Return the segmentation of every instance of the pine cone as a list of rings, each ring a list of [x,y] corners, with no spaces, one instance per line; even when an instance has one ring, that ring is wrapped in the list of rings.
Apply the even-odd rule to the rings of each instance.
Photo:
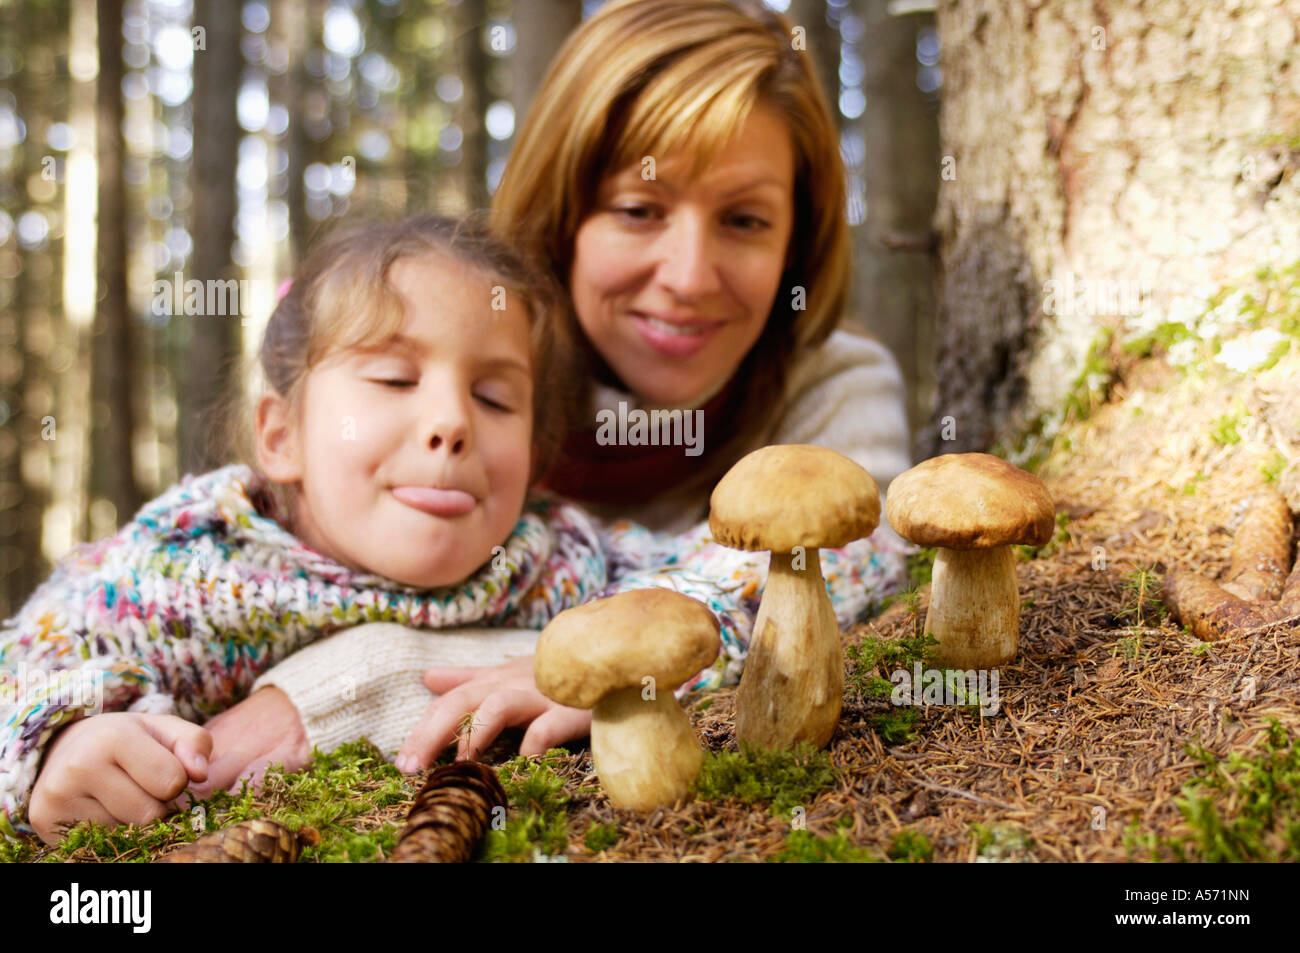
[[[154,863],[291,863],[296,861],[303,846],[314,846],[320,842],[318,831],[307,826],[295,833],[279,822],[266,818],[256,818],[239,823],[218,831],[157,859]]]
[[[460,863],[469,861],[489,828],[494,808],[506,806],[506,796],[494,770],[479,763],[464,761],[438,768],[430,776],[416,798],[407,820],[389,860],[394,863]]]

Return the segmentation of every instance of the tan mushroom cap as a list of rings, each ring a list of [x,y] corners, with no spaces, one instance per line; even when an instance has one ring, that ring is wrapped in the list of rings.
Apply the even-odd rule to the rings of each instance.
[[[710,498],[710,530],[717,543],[740,550],[789,552],[800,546],[806,548],[837,547],[872,534],[880,520],[879,490],[872,476],[858,464],[836,451],[813,445],[772,445],[752,452],[736,463],[717,484]]]
[[[538,690],[560,704],[580,708],[592,708],[610,691],[642,685],[644,677],[654,677],[657,691],[674,689],[711,663],[720,651],[719,623],[707,606],[692,598],[660,587],[619,593],[561,612],[545,627],[536,645],[534,675]]]
[[[991,454],[981,453],[945,454],[926,460],[895,478],[891,484],[886,506],[888,523],[902,536],[920,545],[959,550],[990,548],[1010,544],[1045,545],[1051,538],[1055,528],[1054,503],[1040,479]]]

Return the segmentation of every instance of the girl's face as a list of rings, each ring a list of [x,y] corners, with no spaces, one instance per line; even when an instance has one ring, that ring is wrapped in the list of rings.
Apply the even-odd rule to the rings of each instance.
[[[307,374],[299,418],[291,421],[282,397],[264,394],[257,413],[259,464],[275,482],[300,484],[294,515],[294,531],[307,545],[338,562],[422,589],[462,582],[491,557],[493,548],[506,542],[521,513],[529,479],[532,426],[532,383],[527,312],[509,298],[505,310],[492,310],[492,282],[483,274],[437,254],[400,259],[390,268],[390,282],[402,297],[407,317],[397,336],[378,349],[342,351],[321,362]]]
[[[768,106],[755,109],[736,139],[693,184],[684,181],[680,156],[656,157],[655,179],[646,181],[640,164],[607,177],[600,185],[595,211],[578,226],[569,286],[577,317],[589,340],[628,389],[653,405],[696,405],[722,385],[734,372],[761,334],[778,291],[793,225],[794,149],[785,121]]]

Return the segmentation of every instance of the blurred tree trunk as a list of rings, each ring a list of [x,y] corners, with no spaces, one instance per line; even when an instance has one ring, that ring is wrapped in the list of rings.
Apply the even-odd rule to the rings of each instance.
[[[236,116],[236,100],[241,70],[240,35],[240,5],[216,0],[195,0],[194,25],[205,29],[206,49],[194,52],[194,153],[192,177],[194,204],[192,231],[194,245],[191,266],[184,278],[205,281],[238,279],[231,257],[234,233],[236,159],[240,131]],[[241,335],[240,315],[236,313],[178,317],[189,331],[180,401],[180,473],[201,472],[225,462],[213,456],[209,444],[213,412],[233,394]]]
[[[582,20],[582,0],[515,0],[513,19],[515,34],[515,47],[512,57],[511,101],[515,114],[515,129],[520,128],[536,93],[542,85],[552,60],[571,32],[579,26]]]
[[[488,136],[485,124],[485,114],[488,98],[488,78],[489,58],[484,45],[488,18],[485,0],[461,0],[459,25],[456,30],[457,55],[463,86],[459,115],[463,135],[462,154],[462,193],[468,209],[486,209],[490,199],[486,177],[488,158]]]
[[[7,614],[17,611],[51,569],[42,547],[45,510],[51,499],[54,442],[58,438],[54,378],[46,358],[54,341],[47,301],[51,284],[56,284],[46,251],[23,247],[16,237],[11,238],[14,270],[11,313],[16,317],[14,356],[18,365],[6,433],[15,439],[6,460],[4,523],[8,547],[14,559],[6,561],[4,593]],[[31,194],[33,184],[46,191],[54,165],[47,163],[44,146],[54,91],[54,56],[49,44],[55,31],[54,12],[46,5],[24,2],[9,5],[6,15],[5,45],[10,56],[23,64],[12,83],[19,117],[26,126],[26,137],[17,150],[11,208],[14,219],[44,204]]]
[[[271,32],[275,42],[284,44],[287,54],[287,67],[283,75],[270,77],[269,92],[274,101],[282,103],[288,112],[289,121],[282,145],[287,159],[287,193],[285,199],[289,214],[290,259],[294,265],[301,261],[305,253],[310,232],[310,222],[306,210],[304,173],[309,162],[310,149],[306,126],[307,105],[304,93],[311,87],[312,81],[305,67],[305,57],[310,44],[305,0],[276,0],[272,8]]]
[[[827,0],[791,0],[787,15],[795,27],[804,26],[806,48],[813,61],[833,116],[838,124],[842,126],[843,117],[838,107],[840,84],[839,72],[841,49],[841,39],[838,27],[829,22]]]
[[[939,166],[938,105],[918,87],[917,37],[920,30],[934,25],[933,13],[890,16],[888,0],[865,0],[859,8],[865,22],[861,53],[865,68],[864,89],[866,104],[860,124],[864,145],[862,173],[867,207],[865,225],[857,230],[853,292],[853,313],[892,351],[899,363],[907,390],[908,420],[914,439],[926,420],[933,398],[932,343],[935,303],[935,265],[931,225],[937,201]]]
[[[93,499],[106,499],[115,506],[119,525],[136,512],[143,500],[135,481],[133,439],[135,418],[131,392],[136,378],[136,344],[127,299],[126,253],[128,246],[124,201],[123,161],[125,150],[122,134],[123,113],[122,12],[119,0],[97,0],[99,69],[96,84],[97,225],[96,229],[97,281],[96,307],[92,337],[92,395],[90,493]]]
[[[977,4],[941,3],[938,12],[943,62],[942,148],[951,174],[941,181],[937,222],[942,266],[935,422],[951,416],[950,440],[938,429],[928,435],[933,452],[978,449],[1015,438],[1061,408],[1102,328],[1120,324],[1124,317],[1057,303],[1079,281],[1150,282],[1140,310],[1165,310],[1174,299],[1202,285],[1226,283],[1263,265],[1284,266],[1300,258],[1300,151],[1293,147],[1300,120],[1300,72],[1297,46],[1300,0],[1245,0],[1228,6],[1181,0],[1136,9],[1120,0],[1062,0],[1032,7],[1010,0],[988,0]]]

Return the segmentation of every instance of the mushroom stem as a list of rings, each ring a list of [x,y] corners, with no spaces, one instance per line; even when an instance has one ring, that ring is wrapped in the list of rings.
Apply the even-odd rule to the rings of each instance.
[[[594,707],[590,737],[595,770],[610,801],[617,806],[645,812],[674,802],[687,794],[702,765],[703,753],[691,724],[671,690],[649,690],[637,685],[606,694]]]
[[[807,548],[798,558],[802,568],[795,568],[792,553],[772,552],[766,583],[754,625],[754,633],[735,703],[737,739],[773,748],[786,748],[801,740],[822,748],[828,743],[839,718],[843,692],[843,664],[838,625],[821,574],[818,548]]]
[[[1018,650],[1020,608],[1014,555],[1009,544],[988,549],[958,550],[939,548],[933,567],[930,603],[924,628],[938,640],[938,660],[946,667],[965,669],[989,669],[1014,660]]]

